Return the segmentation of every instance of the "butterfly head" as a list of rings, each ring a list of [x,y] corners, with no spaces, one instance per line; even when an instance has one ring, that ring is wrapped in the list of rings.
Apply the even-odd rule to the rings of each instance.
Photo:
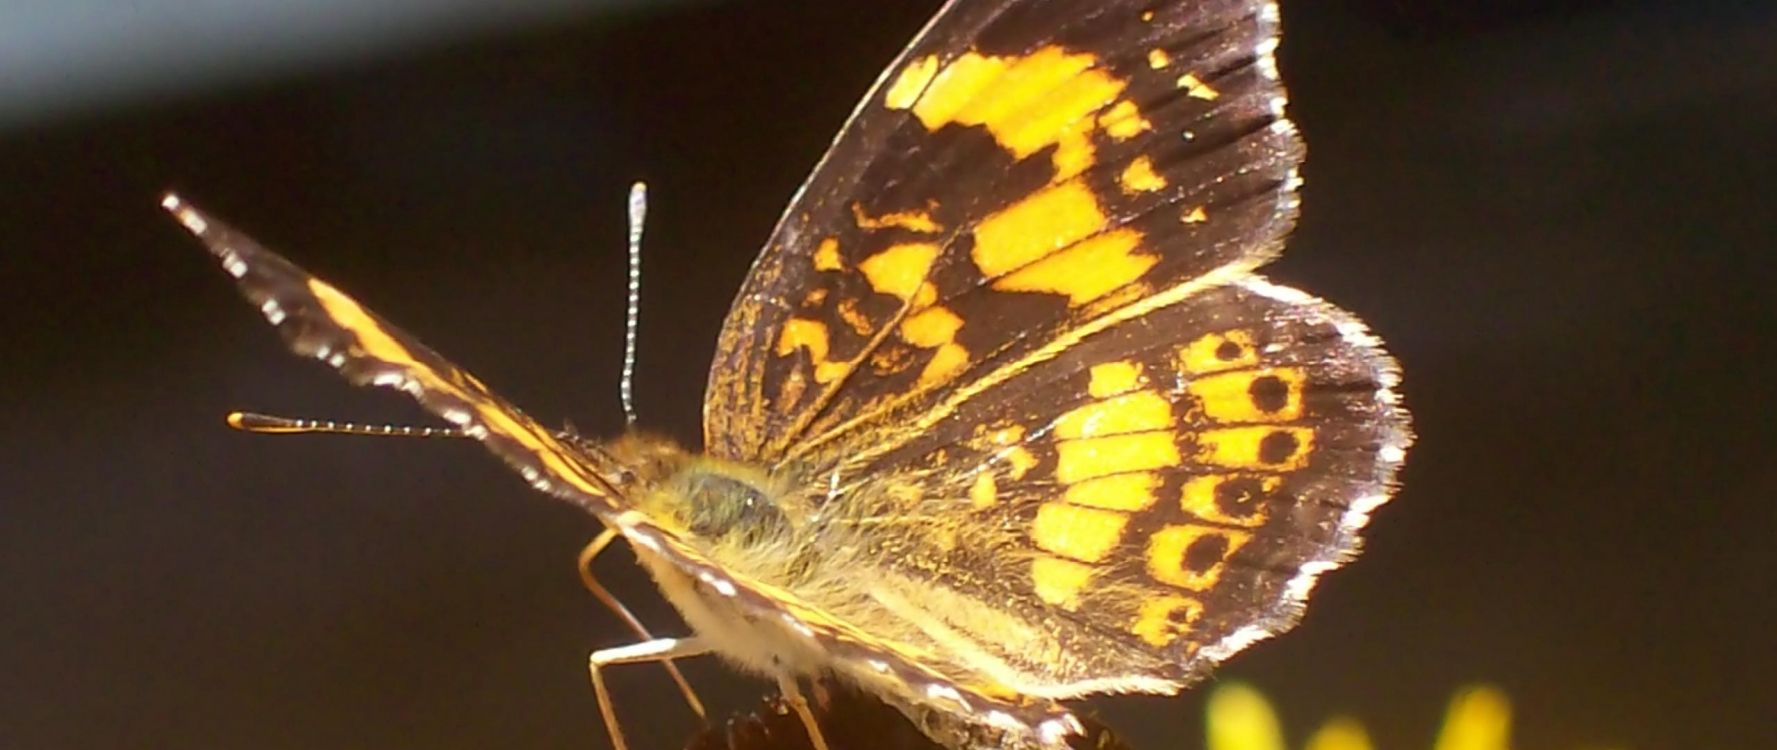
[[[596,466],[602,477],[625,498],[637,497],[680,470],[693,459],[692,455],[670,438],[632,429],[613,439],[603,440],[573,436],[572,440],[584,455],[586,461]]]

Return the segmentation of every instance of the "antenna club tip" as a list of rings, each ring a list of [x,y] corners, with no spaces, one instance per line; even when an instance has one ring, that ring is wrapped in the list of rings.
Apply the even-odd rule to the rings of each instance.
[[[246,414],[239,411],[229,412],[225,419],[226,424],[233,429],[242,430],[246,430]]]
[[[184,206],[184,201],[179,195],[172,191],[168,191],[162,194],[160,205],[163,209],[170,211],[176,211]]]

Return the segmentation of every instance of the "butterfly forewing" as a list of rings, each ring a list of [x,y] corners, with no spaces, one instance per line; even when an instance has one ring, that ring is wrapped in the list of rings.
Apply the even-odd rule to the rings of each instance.
[[[949,4],[867,97],[777,228],[740,294],[720,340],[706,403],[707,448],[718,455],[764,462],[815,452],[848,431],[894,440],[892,413],[925,394],[960,388],[1117,308],[1212,274],[1250,269],[1273,254],[1293,215],[1292,179],[1302,149],[1281,113],[1282,95],[1270,57],[1276,21],[1267,4],[1247,2],[1176,3],[1027,0],[1020,2],[960,2]]]
[[[466,430],[523,475],[532,485],[606,516],[617,510],[614,493],[591,459],[565,443],[466,372],[331,285],[263,247],[253,239],[170,194],[162,204],[202,241],[237,283],[239,290],[279,331],[294,352],[328,363],[354,384],[395,388],[411,394],[427,409]]]
[[[914,642],[885,639],[775,581],[755,579],[746,570],[707,554],[697,540],[636,510],[610,478],[638,467],[612,465],[609,455],[592,455],[547,430],[485,386],[479,380],[329,284],[178,197],[169,195],[162,204],[202,241],[237,283],[238,290],[276,327],[294,353],[322,360],[355,384],[394,388],[410,394],[430,411],[463,428],[538,488],[586,508],[649,554],[671,562],[683,576],[719,594],[737,608],[811,641],[837,663],[855,665],[865,685],[884,690],[950,684],[950,678],[926,663],[934,657]],[[1011,696],[980,696],[969,705],[983,711],[997,711],[1009,728],[1031,727],[1068,717],[1064,711],[1041,705],[1029,706]]]

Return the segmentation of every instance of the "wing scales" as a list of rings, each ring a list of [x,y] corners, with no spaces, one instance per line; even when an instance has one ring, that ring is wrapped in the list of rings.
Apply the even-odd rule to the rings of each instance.
[[[1249,269],[1271,256],[1294,216],[1293,171],[1300,157],[1300,144],[1280,113],[1282,92],[1268,60],[1275,27],[1263,5],[1249,2],[1154,3],[1026,0],[1018,3],[952,3],[922,34],[866,98],[782,220],[729,313],[706,395],[706,446],[718,456],[768,462],[789,458],[889,413],[916,394],[956,389],[1022,349],[1027,350],[1142,297],[1229,266]]]
[[[224,223],[170,194],[162,204],[200,239],[236,281],[239,290],[278,329],[293,352],[326,362],[354,384],[395,388],[411,395],[425,408],[464,429],[540,489],[562,497],[606,518],[619,509],[617,494],[592,458],[569,446],[475,378],[340,291]]]
[[[1106,690],[1175,691],[1241,646],[1293,625],[1315,576],[1348,559],[1369,512],[1386,499],[1410,434],[1394,393],[1395,365],[1351,316],[1306,295],[1255,278],[1217,288],[1094,334],[1057,357],[1019,372],[889,452],[851,445],[859,457],[831,470],[840,477],[837,503],[877,503],[866,509],[837,510],[834,514],[906,527],[874,530],[880,548],[848,564],[879,569],[869,577],[896,592],[881,604],[906,622],[923,649],[949,653],[952,674],[966,684],[1009,686],[1022,693],[1058,698]]]
[[[1275,253],[1293,221],[1300,143],[1284,118],[1274,62],[1276,8],[1254,0],[952,0],[877,81],[780,221],[725,321],[706,395],[705,444],[714,456],[770,466],[826,489],[827,576],[804,582],[757,579],[622,504],[599,459],[561,441],[463,372],[337,291],[190,207],[169,205],[206,243],[299,353],[323,358],[355,382],[400,388],[471,432],[538,486],[586,506],[638,544],[761,622],[772,618],[831,655],[833,666],[900,703],[963,711],[1003,730],[1052,736],[1071,721],[1051,700],[1099,691],[1171,691],[1250,642],[1290,626],[1316,576],[1352,555],[1366,515],[1384,500],[1410,435],[1393,395],[1394,366],[1350,315],[1250,274]],[[876,587],[858,587],[857,571],[872,571]]]

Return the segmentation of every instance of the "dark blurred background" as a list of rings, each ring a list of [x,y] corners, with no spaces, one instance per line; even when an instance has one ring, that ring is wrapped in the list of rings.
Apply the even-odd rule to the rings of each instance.
[[[0,748],[599,748],[605,741],[582,665],[587,651],[629,638],[577,585],[572,560],[594,523],[534,493],[472,443],[250,436],[225,430],[221,415],[239,407],[365,421],[429,422],[402,396],[348,388],[324,367],[292,358],[200,248],[155,207],[173,187],[344,287],[545,418],[603,435],[619,429],[624,189],[636,177],[652,181],[638,399],[644,422],[695,443],[708,353],[730,297],[781,208],[870,81],[931,13],[937,2],[530,2],[496,14],[487,3],[1,3],[0,7],[0,509]],[[1518,748],[1768,748],[1777,742],[1773,592],[1777,592],[1777,441],[1772,440],[1777,210],[1777,7],[1761,2],[1436,3],[1285,1],[1284,75],[1311,152],[1302,225],[1273,275],[1359,311],[1399,355],[1419,434],[1398,500],[1377,515],[1361,562],[1325,580],[1302,627],[1233,659],[1217,678],[1250,680],[1276,700],[1294,740],[1336,712],[1360,716],[1383,748],[1428,748],[1449,692],[1473,680],[1496,682],[1514,698]],[[612,675],[633,744],[675,747],[694,727],[662,672],[643,665]],[[1178,697],[1095,701],[1137,748],[1197,748],[1204,690]],[[598,567],[657,633],[683,629],[621,550]],[[703,659],[684,666],[720,713],[748,706],[766,687]]]

